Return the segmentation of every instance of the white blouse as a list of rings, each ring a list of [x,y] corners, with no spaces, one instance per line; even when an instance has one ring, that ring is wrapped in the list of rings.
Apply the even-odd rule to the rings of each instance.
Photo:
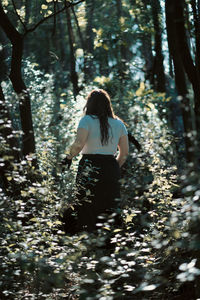
[[[96,154],[113,155],[115,154],[117,150],[117,146],[119,142],[120,137],[124,135],[128,135],[127,129],[122,121],[118,119],[108,118],[109,128],[109,137],[108,144],[102,145],[101,142],[101,138],[100,123],[98,117],[93,115],[84,115],[86,116],[82,117],[79,123],[78,128],[83,128],[87,130],[89,132],[87,140],[85,145],[81,152],[83,154]]]

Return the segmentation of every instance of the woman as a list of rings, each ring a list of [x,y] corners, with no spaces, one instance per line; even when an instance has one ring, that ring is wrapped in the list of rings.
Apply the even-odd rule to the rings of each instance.
[[[122,121],[114,115],[109,95],[106,91],[99,89],[93,91],[88,95],[87,102],[84,109],[85,115],[80,121],[78,126],[77,135],[75,141],[71,146],[69,155],[66,157],[70,160],[75,156],[81,152],[83,155],[79,163],[76,184],[77,182],[77,194],[80,204],[78,207],[78,230],[84,230],[91,231],[95,230],[98,216],[103,213],[108,212],[117,205],[115,199],[119,199],[120,195],[119,185],[120,173],[120,168],[124,163],[127,157],[129,149],[127,131],[125,126]],[[118,148],[119,152],[116,158],[114,156]]]

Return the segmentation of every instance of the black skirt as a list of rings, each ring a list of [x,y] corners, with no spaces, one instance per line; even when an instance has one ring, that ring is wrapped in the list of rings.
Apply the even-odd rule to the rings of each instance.
[[[80,161],[79,164],[76,181],[76,193],[79,203],[77,210],[78,229],[83,230],[92,231],[96,229],[96,224],[98,221],[98,216],[105,213],[111,213],[114,208],[118,205],[116,199],[120,199],[120,186],[119,182],[120,176],[120,170],[119,165],[114,156],[112,155],[89,154],[85,154]]]

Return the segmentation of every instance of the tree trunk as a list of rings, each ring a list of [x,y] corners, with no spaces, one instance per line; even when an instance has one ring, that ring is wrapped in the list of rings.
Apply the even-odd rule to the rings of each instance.
[[[19,96],[19,101],[20,101],[19,105],[20,111],[21,123],[23,134],[22,145],[22,152],[24,156],[28,155],[35,152],[35,143],[33,127],[31,109],[30,98],[26,87],[22,77],[21,69],[23,49],[23,37],[13,26],[5,13],[1,4],[0,5],[0,25],[10,41],[11,41],[12,47],[11,69],[10,74],[10,79],[12,83],[13,87],[15,91]]]
[[[177,34],[175,28],[175,17],[174,0],[166,0],[165,5],[166,20],[167,34],[168,44],[170,53],[174,64],[175,80],[178,93],[181,97],[181,105],[183,120],[184,125],[185,137],[186,157],[188,162],[193,161],[194,147],[194,141],[190,137],[192,130],[193,130],[192,125],[191,115],[190,108],[190,102],[187,96],[188,90],[187,92],[187,87],[185,75],[184,68],[181,57],[180,56],[180,52],[178,43],[177,38]]]
[[[94,54],[94,39],[93,24],[94,10],[95,4],[95,0],[88,0],[86,3],[86,17],[87,21],[86,30],[86,35],[85,50],[86,50],[84,62],[85,62],[84,70],[85,76],[86,81],[91,80],[93,76],[94,72],[93,56]]]
[[[196,0],[191,0],[191,2],[193,13],[194,22],[195,34],[196,51],[195,55],[196,69],[197,67],[198,78],[200,81],[200,10],[198,8],[198,4],[197,6]],[[200,2],[199,0],[199,4],[200,6]]]
[[[171,78],[174,78],[174,72],[173,65],[173,61],[169,50],[169,74]]]
[[[67,66],[66,51],[65,34],[65,26],[62,14],[58,14],[58,33],[57,31],[59,45],[60,57],[62,69],[65,70],[66,66]]]
[[[99,61],[99,73],[105,76],[109,76],[110,72],[109,61],[109,51],[105,50],[102,49],[102,50]]]
[[[152,85],[153,87],[154,82],[153,65],[154,57],[153,59],[152,46],[152,40],[151,33],[147,32],[148,31],[144,31],[140,34],[142,34],[141,39],[142,44],[141,48],[141,52],[144,59],[145,63],[144,67],[145,79],[149,81],[150,85]],[[149,0],[142,0],[143,5],[145,12],[143,17],[143,21],[146,25],[147,24],[150,22],[149,14],[147,12],[147,5],[149,5]]]
[[[176,38],[178,42],[179,52],[179,54],[181,57],[184,68],[190,82],[191,82],[193,89],[194,92],[195,108],[194,108],[196,120],[196,129],[198,136],[198,140],[200,139],[200,135],[199,137],[200,131],[200,82],[196,66],[194,64],[188,45],[186,33],[184,19],[184,9],[182,0],[175,0],[173,6],[174,4],[174,14],[175,20]]]
[[[160,21],[161,10],[160,1],[158,0],[152,0],[151,3],[154,29],[155,47],[155,52],[156,54],[154,58],[154,72],[156,77],[155,84],[155,89],[159,92],[165,92],[165,78],[163,62],[164,59],[162,51],[162,31]]]
[[[119,77],[122,82],[121,81],[121,86],[124,79],[126,79],[126,73],[127,69],[126,64],[127,56],[126,54],[127,50],[124,43],[123,30],[122,31],[121,18],[123,17],[122,4],[121,0],[116,0],[117,16],[118,20],[119,34],[118,44],[119,42],[119,48],[118,53],[119,51],[118,64],[119,67],[118,71]]]
[[[68,29],[69,40],[70,48],[70,67],[71,77],[71,81],[73,85],[73,89],[74,97],[76,97],[79,91],[78,82],[78,76],[76,70],[76,61],[75,57],[74,42],[74,37],[71,22],[71,17],[70,8],[66,8],[67,23]]]

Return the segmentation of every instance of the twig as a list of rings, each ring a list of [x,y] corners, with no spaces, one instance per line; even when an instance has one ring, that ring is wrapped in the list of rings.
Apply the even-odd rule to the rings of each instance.
[[[54,0],[53,0],[54,10],[54,23],[53,27],[52,36],[54,36],[56,32],[56,18],[57,6],[57,0],[56,1]]]
[[[41,20],[31,28],[26,30],[24,34],[24,36],[28,34],[30,32],[32,32],[39,26],[47,20],[62,12],[67,8],[72,7],[70,6],[74,6],[85,1],[86,0],[79,0],[78,2],[74,3],[69,2],[65,1],[65,4],[63,8],[52,14],[46,17]]]
[[[19,14],[18,14],[16,6],[14,0],[12,0],[12,4],[14,8],[16,14],[20,22],[24,28],[26,33],[27,29]]]

